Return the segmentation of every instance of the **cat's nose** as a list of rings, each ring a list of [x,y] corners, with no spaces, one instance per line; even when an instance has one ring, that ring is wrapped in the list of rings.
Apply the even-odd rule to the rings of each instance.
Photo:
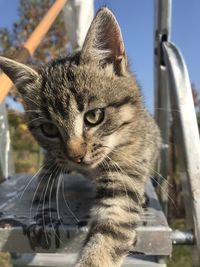
[[[75,138],[75,137],[70,139],[67,146],[68,148],[68,155],[70,159],[71,160],[77,163],[79,163],[83,162],[83,159],[86,154],[87,150],[87,146],[85,142],[81,139],[79,138]]]
[[[71,160],[77,163],[79,163],[83,162],[83,159],[85,155],[85,153],[83,153],[83,154],[71,156],[70,157]]]

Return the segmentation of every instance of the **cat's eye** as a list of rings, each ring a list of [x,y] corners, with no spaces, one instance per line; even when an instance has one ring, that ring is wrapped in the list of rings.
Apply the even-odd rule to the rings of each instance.
[[[45,123],[41,125],[41,129],[44,135],[51,138],[54,138],[58,136],[59,132],[58,128],[52,123]]]
[[[86,126],[93,127],[99,124],[104,120],[105,114],[104,110],[99,108],[97,109],[91,110],[86,113],[84,117],[84,121],[86,125]]]

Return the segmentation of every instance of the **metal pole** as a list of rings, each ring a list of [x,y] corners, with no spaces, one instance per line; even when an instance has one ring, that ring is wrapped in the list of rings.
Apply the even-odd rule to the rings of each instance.
[[[171,237],[173,245],[194,245],[195,239],[194,241],[194,236],[193,232],[188,230],[183,231],[179,230],[173,230],[171,233]]]
[[[8,124],[7,113],[6,107],[4,102],[0,104],[0,182],[1,182],[6,179],[10,176],[14,174],[14,166],[12,154],[12,150],[10,142],[10,137]]]
[[[161,154],[160,156],[161,160],[158,167],[158,170],[161,175],[156,178],[160,180],[159,184],[161,184],[161,191],[162,205],[166,216],[168,212],[168,186],[167,179],[169,171],[169,152],[168,154],[169,145],[170,106],[169,98],[168,83],[166,72],[166,68],[164,64],[163,56],[162,51],[162,42],[170,39],[171,19],[171,0],[155,0],[155,32],[154,55],[154,73],[155,97],[154,101],[155,111],[154,115],[157,123],[160,128],[161,132],[162,141]]]
[[[68,0],[56,0],[55,2],[43,18],[42,20],[35,29],[28,39],[23,45],[22,49],[19,54],[16,60],[22,62],[26,62],[29,57],[32,56],[35,51],[48,31],[60,12],[67,1]],[[1,87],[0,94],[0,103],[1,103],[8,93],[11,88],[12,88],[13,84],[9,78],[4,74],[0,74],[0,83]]]
[[[175,137],[179,156],[180,174],[185,177],[182,186],[185,187],[184,192],[184,198],[188,201],[185,201],[186,205],[185,208],[190,210],[191,215],[193,219],[196,245],[197,250],[196,252],[198,263],[194,262],[195,266],[199,266],[200,260],[200,178],[200,144],[198,128],[193,100],[190,80],[185,62],[180,52],[173,43],[163,42],[163,49],[165,60],[167,66],[170,85],[170,96],[172,107],[173,122],[176,127]],[[177,115],[175,109],[179,111]]]

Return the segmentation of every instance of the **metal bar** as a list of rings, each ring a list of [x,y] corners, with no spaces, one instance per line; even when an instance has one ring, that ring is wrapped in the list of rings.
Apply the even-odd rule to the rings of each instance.
[[[23,44],[22,49],[17,58],[16,59],[17,61],[24,62],[31,56],[32,56],[35,51],[48,31],[60,12],[67,1],[68,0],[56,0],[55,2],[46,14],[30,36],[27,41]],[[8,93],[11,88],[12,88],[13,84],[9,78],[4,74],[1,74],[0,77],[1,90],[0,91],[0,103],[1,103]]]
[[[0,182],[1,182],[10,176],[14,174],[14,164],[12,160],[12,151],[10,141],[9,127],[8,126],[7,112],[4,101],[3,103],[0,104]]]
[[[192,94],[191,85],[185,62],[180,52],[173,43],[163,42],[163,49],[165,61],[167,66],[170,85],[170,96],[172,108],[172,114],[174,123],[176,126],[176,137],[175,135],[180,161],[180,168],[181,172],[185,173],[188,183],[188,188],[184,189],[189,192],[192,209],[196,245],[199,259],[198,260],[200,263],[200,142],[198,128],[195,111]]]
[[[27,266],[36,267],[42,266],[45,267],[56,267],[54,266],[61,267],[74,267],[78,257],[78,253],[62,254],[56,254],[58,253],[52,254],[43,254],[37,253],[39,254],[25,254],[21,255],[21,257],[15,259],[15,258],[12,259],[12,263],[14,267],[29,267]],[[128,255],[122,264],[122,267],[133,267],[131,266],[138,267],[166,267],[166,265],[164,262],[160,263],[158,263],[157,258],[153,256],[138,256]]]
[[[169,161],[168,151],[169,145],[169,135],[170,113],[169,93],[168,88],[168,82],[166,74],[166,68],[164,65],[162,50],[162,42],[170,39],[171,21],[171,0],[155,0],[155,32],[154,55],[154,71],[155,97],[154,101],[155,111],[154,113],[156,121],[160,128],[161,132],[162,139],[161,156],[160,155],[161,160],[158,167],[159,172],[162,175],[156,178],[160,180],[159,184],[163,185],[162,186],[161,194],[163,207],[165,213],[167,216],[168,204],[168,184],[166,181],[169,171],[168,163]]]
[[[171,233],[171,237],[173,245],[194,245],[194,236],[193,232],[188,230],[186,231],[177,230],[173,230]]]
[[[9,179],[0,185],[0,250],[14,252],[34,252],[51,252],[55,252],[59,250],[64,249],[66,253],[71,252],[77,252],[86,236],[88,229],[87,223],[89,211],[95,195],[94,189],[89,181],[78,175],[67,175],[64,177],[65,181],[64,189],[66,202],[70,204],[70,210],[66,209],[65,202],[62,198],[59,198],[59,209],[62,220],[61,226],[56,211],[56,202],[53,196],[50,204],[51,208],[50,213],[46,213],[49,209],[49,202],[39,205],[37,203],[33,204],[30,212],[30,203],[32,202],[33,194],[37,184],[36,179],[31,182],[24,192],[25,185],[27,185],[31,178],[23,175],[21,176],[18,175]],[[150,181],[146,184],[146,195],[148,200],[148,204],[141,216],[141,224],[137,228],[137,241],[131,251],[147,255],[154,255],[167,256],[171,254],[172,249],[171,236],[170,238],[171,230],[168,225],[165,217],[161,209],[155,192]],[[45,221],[43,227],[41,223],[43,218],[45,212]],[[74,214],[79,221],[75,220],[72,214]],[[47,242],[45,237],[48,237],[48,245]],[[19,198],[23,193],[23,197]]]
[[[164,89],[162,89],[162,80],[161,67],[163,64],[162,46],[162,42],[170,39],[171,19],[171,0],[155,0],[155,24],[154,29],[155,27],[154,58],[155,70],[154,74],[155,90],[155,100],[154,98],[155,103],[154,103],[156,110],[155,111],[155,117],[158,123],[160,120],[160,110],[157,109],[161,107],[161,103],[162,93]]]

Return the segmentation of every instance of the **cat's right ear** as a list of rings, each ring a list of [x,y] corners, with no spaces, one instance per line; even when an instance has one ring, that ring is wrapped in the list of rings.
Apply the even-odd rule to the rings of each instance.
[[[81,53],[80,62],[86,63],[90,63],[95,64],[103,68],[108,64],[113,66],[114,73],[120,76],[125,74],[127,69],[127,58],[120,28],[116,19],[112,12],[108,8],[104,7],[98,11],[95,17],[92,22],[87,34]]]
[[[24,85],[32,82],[37,79],[39,75],[38,75],[37,71],[30,67],[24,64],[18,62],[14,60],[10,59],[0,56],[0,69],[2,69],[4,73],[8,76],[15,85],[21,94],[24,94],[23,87]]]

